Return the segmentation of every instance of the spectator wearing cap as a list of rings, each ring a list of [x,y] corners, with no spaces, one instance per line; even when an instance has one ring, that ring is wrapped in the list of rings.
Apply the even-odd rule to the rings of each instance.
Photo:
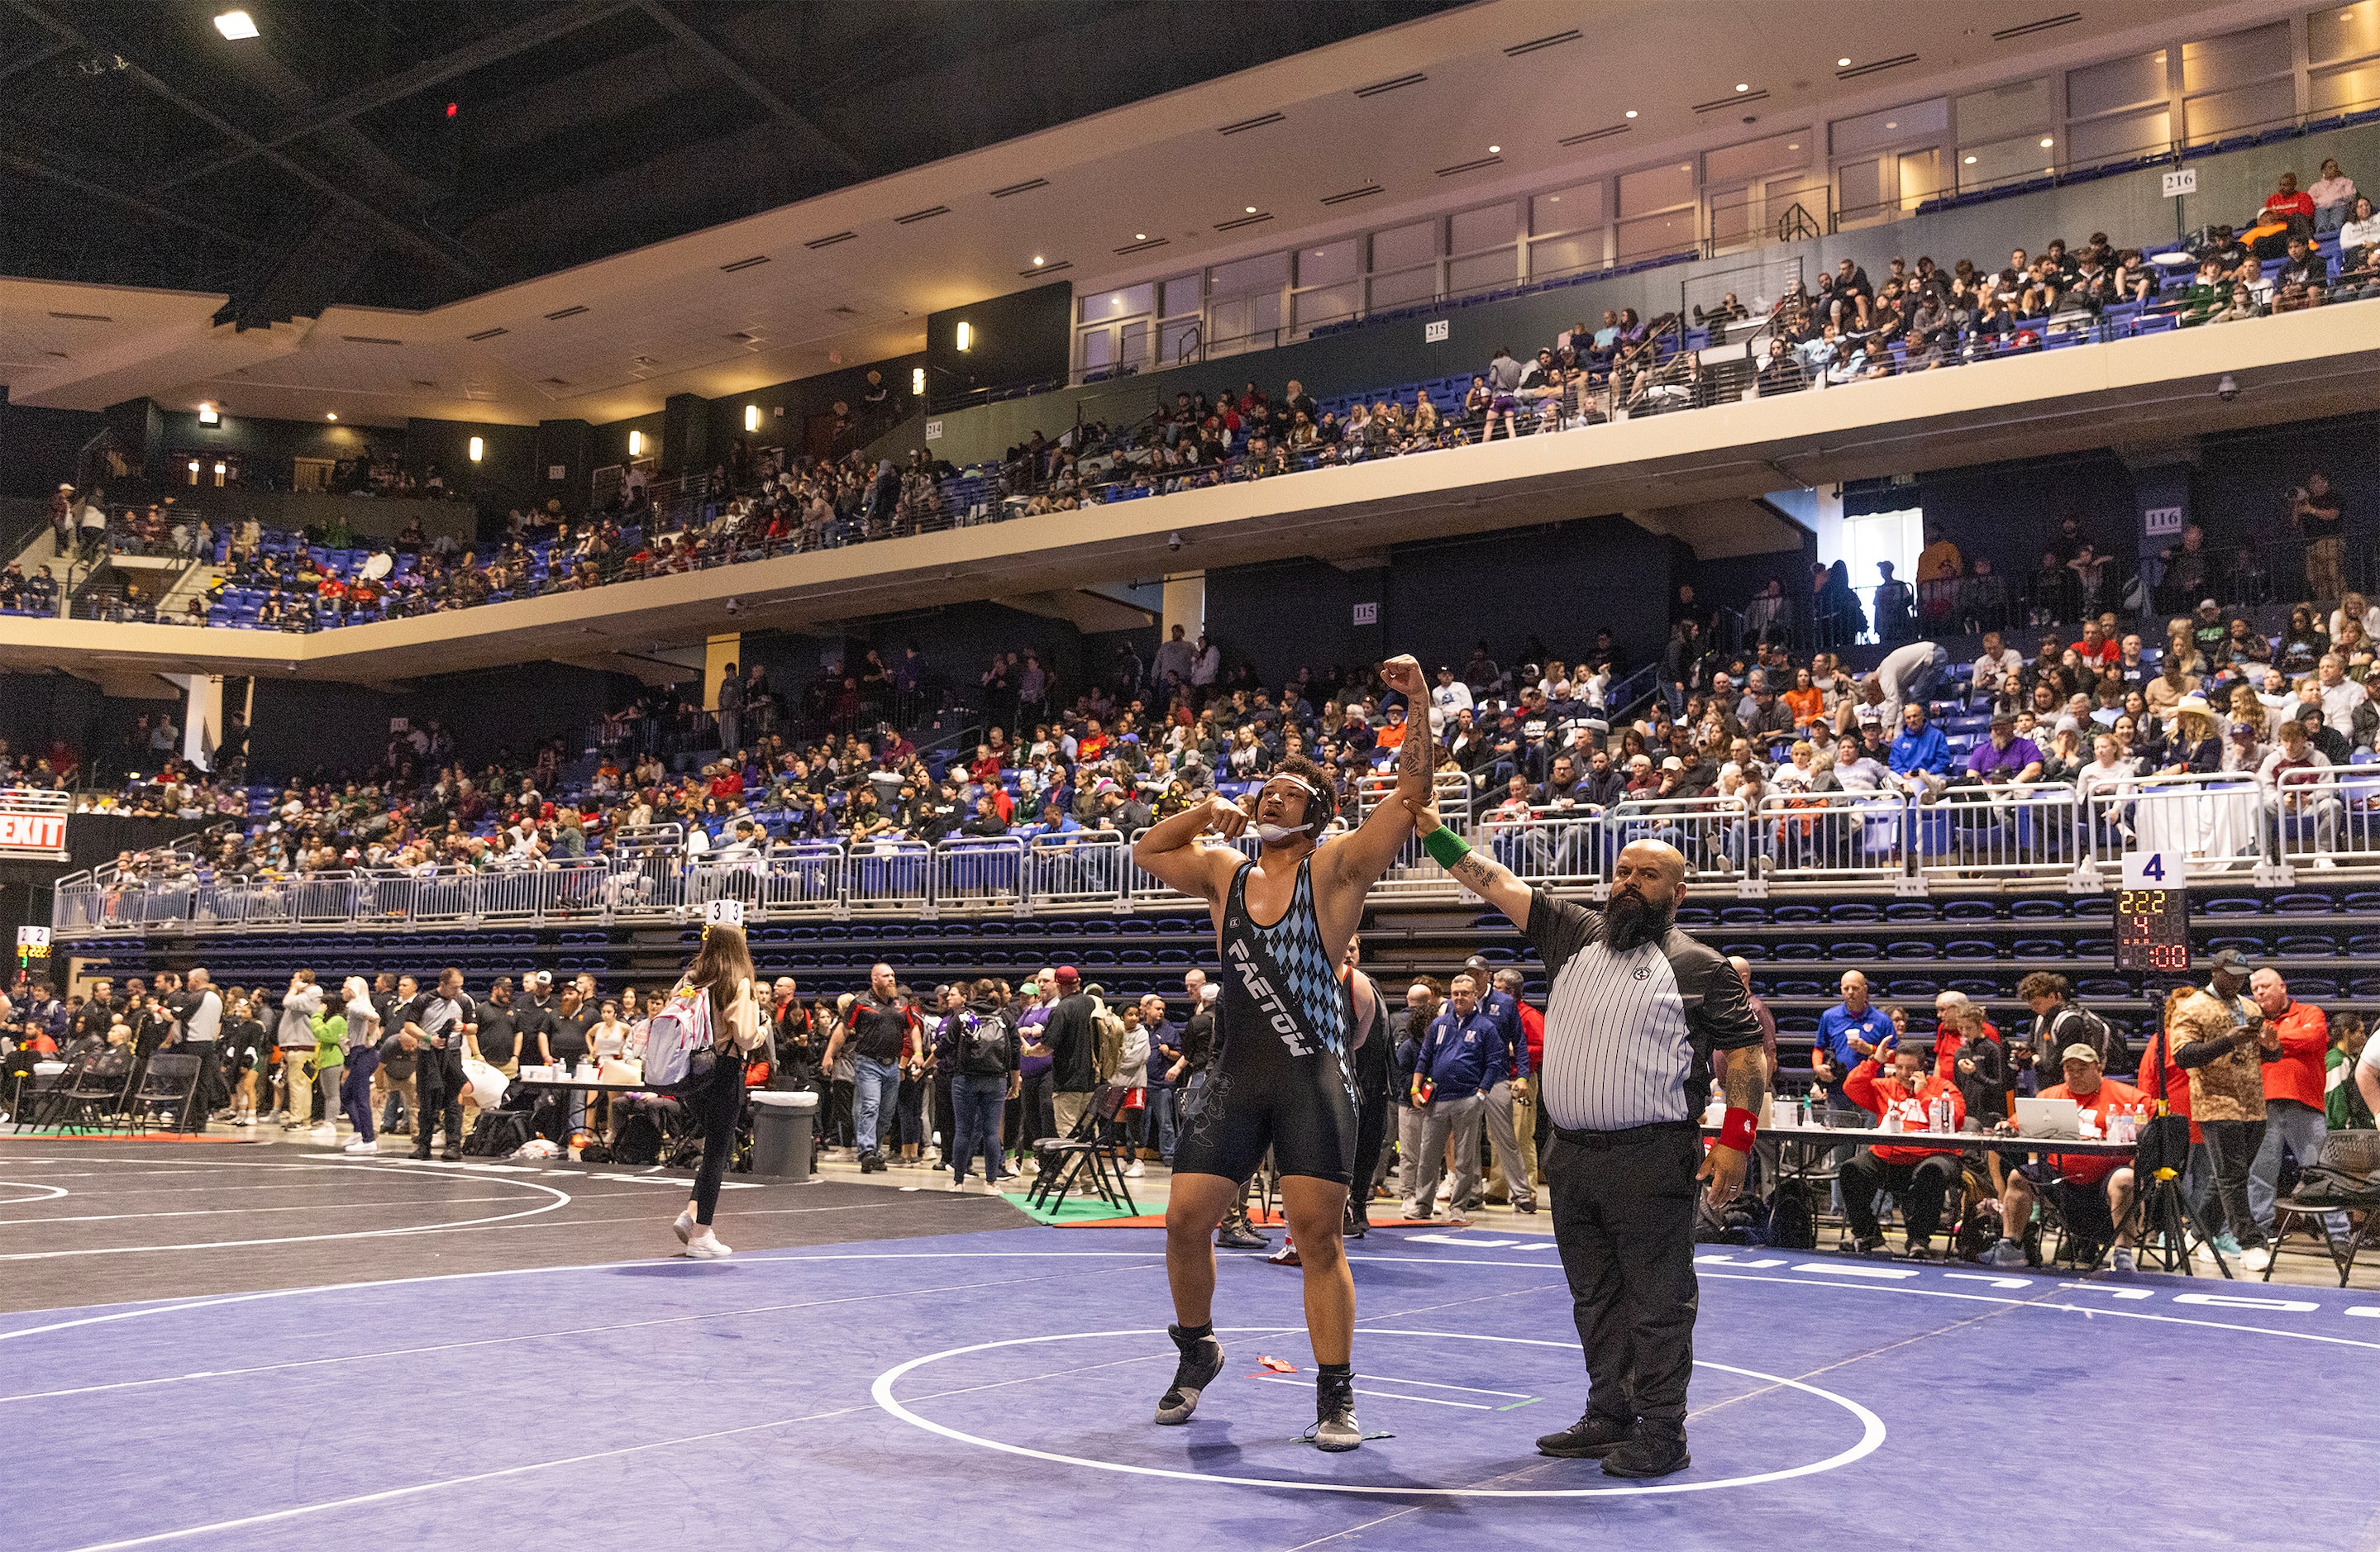
[[[2258,1272],[2270,1263],[2263,1233],[2249,1206],[2248,1181],[2266,1127],[2264,1066],[2283,1054],[2279,1036],[2260,1006],[2246,994],[2252,972],[2244,953],[2228,948],[2212,956],[2209,984],[2176,1003],[2168,1018],[2175,1062],[2190,1075],[2192,1116],[2205,1141],[2215,1177],[2215,1192],[2206,1215],[2216,1231],[2212,1248],[2223,1255],[2239,1256],[2245,1268]]]
[[[1433,733],[1443,738],[1447,736],[1447,730],[1461,714],[1474,709],[1475,703],[1470,686],[1458,678],[1450,665],[1440,664],[1436,670],[1436,683],[1431,694]]]
[[[1886,1244],[1874,1207],[1878,1192],[1890,1191],[1901,1207],[1908,1252],[1913,1255],[1928,1255],[1949,1189],[1959,1182],[1961,1148],[1878,1144],[1861,1150],[1841,1168],[1844,1208],[1859,1255],[1873,1254]],[[1935,1101],[1947,1097],[1951,1107],[1951,1129],[1956,1130],[1966,1118],[1965,1101],[1947,1061],[1936,1061],[1932,1074],[1926,1074],[1928,1051],[1913,1041],[1891,1051],[1892,1071],[1885,1073],[1878,1055],[1871,1054],[1852,1069],[1844,1084],[1849,1099],[1900,1132],[1931,1132]]]
[[[2283,1154],[2293,1158],[2301,1172],[2315,1164],[2327,1129],[2325,1112],[2326,1059],[2330,1042],[2328,1021],[2321,1009],[2293,1000],[2280,973],[2269,966],[2254,970],[2250,979],[2250,994],[2278,1040],[2279,1057],[2262,1064],[2265,1129],[2249,1172],[2248,1206],[2263,1234],[2272,1233]]]
[[[1993,712],[1987,739],[1974,746],[1967,762],[1967,772],[1977,783],[1987,786],[2032,782],[2040,777],[2045,758],[2034,741],[2017,733],[2017,715],[2011,710],[2002,709]]]
[[[1058,1136],[1072,1135],[1098,1087],[1099,1035],[1094,1000],[1083,991],[1079,971],[1073,965],[1060,965],[1054,972],[1056,996],[1044,1026],[1040,1042],[1049,1048],[1052,1062],[1052,1100]]]
[[[2023,1245],[2035,1202],[2046,1194],[2056,1204],[2062,1220],[2079,1236],[2114,1243],[2111,1263],[2117,1272],[2135,1271],[2132,1226],[2126,1221],[2131,1202],[2135,1172],[2128,1162],[2104,1154],[2051,1154],[2008,1172],[2000,1192],[2002,1237],[1980,1257],[1986,1267],[2021,1267],[2029,1262]],[[2079,1114],[2091,1117],[2104,1136],[2108,1115],[2139,1109],[2143,1097],[2131,1085],[2107,1078],[2095,1047],[2079,1041],[2060,1052],[2064,1081],[2046,1090],[2041,1097],[2074,1100]],[[1997,1129],[2009,1130],[2004,1120]]]

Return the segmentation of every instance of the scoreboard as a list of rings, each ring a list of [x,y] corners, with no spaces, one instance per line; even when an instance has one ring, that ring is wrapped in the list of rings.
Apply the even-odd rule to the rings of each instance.
[[[2126,854],[2123,858],[2123,881],[2116,903],[2115,969],[2171,976],[2187,975],[2192,966],[2188,903],[2183,876],[2187,858],[2155,852]]]

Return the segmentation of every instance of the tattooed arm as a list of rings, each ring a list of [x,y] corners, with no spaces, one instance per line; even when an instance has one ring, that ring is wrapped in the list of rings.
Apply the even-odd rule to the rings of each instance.
[[[1416,661],[1408,654],[1383,663],[1380,672],[1385,682],[1406,697],[1405,734],[1397,764],[1397,795],[1425,798],[1432,790],[1436,756],[1431,723],[1431,703],[1426,679]]]
[[[1474,850],[1463,855],[1449,871],[1456,880],[1485,899],[1521,929],[1526,929],[1535,891],[1485,851]],[[1413,816],[1415,833],[1425,839],[1443,827],[1433,795],[1416,801],[1409,797],[1402,798]]]

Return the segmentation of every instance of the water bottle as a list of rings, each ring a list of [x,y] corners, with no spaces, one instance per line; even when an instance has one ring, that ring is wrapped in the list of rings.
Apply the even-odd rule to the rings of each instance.
[[[1952,1108],[1947,1094],[1937,1094],[1932,1104],[1929,1129],[1937,1133],[1950,1133],[1953,1129]]]
[[[1797,1127],[1803,1129],[1808,1129],[1814,1125],[1812,1099],[1807,1094],[1800,1097]]]

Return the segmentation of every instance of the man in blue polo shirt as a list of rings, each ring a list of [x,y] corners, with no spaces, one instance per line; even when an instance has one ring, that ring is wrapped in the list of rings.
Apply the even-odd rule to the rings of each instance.
[[[1484,1122],[1497,1171],[1484,1200],[1500,1205],[1508,1204],[1525,1215],[1536,1213],[1535,1190],[1526,1160],[1519,1146],[1515,1102],[1526,1101],[1531,1073],[1528,1049],[1516,997],[1495,987],[1495,978],[1484,959],[1475,955],[1466,961],[1464,971],[1479,989],[1479,1010],[1494,1023],[1500,1037],[1503,1060],[1502,1077],[1483,1090]]]
[[[1479,1206],[1478,1155],[1485,1107],[1484,1093],[1505,1078],[1505,1048],[1502,1035],[1479,1003],[1479,985],[1468,972],[1454,976],[1447,1008],[1434,1019],[1418,1045],[1413,1098],[1424,1116],[1419,1157],[1408,1164],[1406,1217],[1424,1219],[1431,1216],[1450,1140],[1453,1142],[1456,1162],[1451,1210],[1458,1216]]]
[[[1912,700],[1902,707],[1901,730],[1892,740],[1888,757],[1889,769],[1902,782],[1905,788],[1928,800],[1938,797],[1948,784],[1953,760],[1944,733],[1930,724],[1925,702]]]
[[[1870,1001],[1868,982],[1862,971],[1849,970],[1840,978],[1841,1003],[1820,1013],[1813,1060],[1826,1086],[1828,1099],[1827,1124],[1838,1127],[1865,1127],[1869,1122],[1868,1113],[1847,1097],[1844,1085],[1852,1070],[1872,1056],[1884,1062],[1897,1045],[1896,1032],[1888,1015]],[[1839,1171],[1858,1151],[1847,1144],[1833,1150],[1833,1160]],[[1840,1182],[1830,1191],[1833,1209],[1842,1211]]]

